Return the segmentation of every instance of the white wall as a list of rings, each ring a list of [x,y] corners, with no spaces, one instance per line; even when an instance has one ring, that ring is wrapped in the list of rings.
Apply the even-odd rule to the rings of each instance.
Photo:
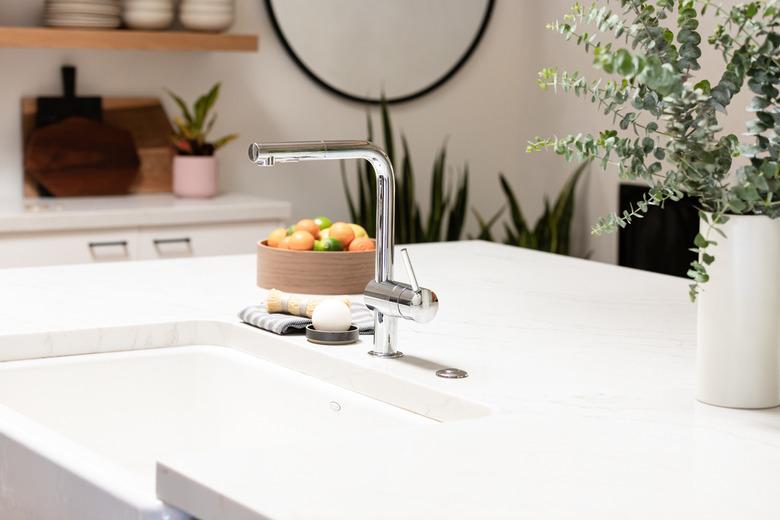
[[[262,40],[258,54],[109,52],[74,50],[0,50],[0,195],[18,205],[22,188],[18,98],[22,96],[59,93],[59,66],[67,62],[79,66],[79,92],[83,94],[161,96],[165,86],[191,99],[218,80],[223,82],[223,95],[217,107],[220,117],[215,133],[238,132],[242,138],[221,152],[222,188],[293,201],[295,217],[318,214],[346,219],[347,213],[336,163],[285,165],[272,169],[257,169],[246,161],[246,145],[253,140],[293,140],[364,137],[365,107],[337,98],[314,85],[291,61],[273,33],[262,0],[238,0],[238,16],[234,32],[259,32]],[[461,71],[448,83],[425,98],[392,108],[395,125],[407,134],[413,153],[423,207],[427,211],[427,186],[434,153],[446,137],[452,165],[470,164],[472,175],[472,205],[489,215],[503,204],[496,177],[501,170],[511,179],[528,219],[535,220],[541,211],[543,192],[555,197],[572,166],[549,154],[525,154],[525,142],[535,136],[602,129],[595,109],[586,102],[538,91],[535,72],[544,66],[568,64],[589,72],[591,59],[543,26],[565,12],[570,0],[497,0],[493,19],[479,48]],[[590,238],[588,230],[598,215],[615,208],[618,184],[613,175],[594,170],[582,186],[578,203],[575,227],[575,253],[590,251],[594,260],[615,261],[616,237]],[[1,0],[0,25],[16,24],[35,25],[43,0]],[[477,229],[472,218],[469,231]]]

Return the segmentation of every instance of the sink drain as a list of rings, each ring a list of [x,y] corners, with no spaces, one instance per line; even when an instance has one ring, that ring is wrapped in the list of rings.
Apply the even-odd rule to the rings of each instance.
[[[435,373],[438,377],[450,379],[460,379],[468,377],[468,373],[463,370],[455,368],[445,368],[436,371]]]

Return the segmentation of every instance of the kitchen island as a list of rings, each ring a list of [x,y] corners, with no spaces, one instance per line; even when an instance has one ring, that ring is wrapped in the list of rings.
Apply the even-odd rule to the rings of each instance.
[[[484,242],[460,242],[409,246],[420,282],[438,293],[441,304],[437,319],[425,325],[401,321],[399,347],[407,356],[394,361],[368,357],[370,339],[349,347],[316,346],[299,336],[277,337],[238,322],[237,311],[263,298],[255,283],[254,255],[194,259],[0,270],[0,360],[13,360],[188,344],[275,341],[269,360],[319,379],[438,420],[338,439],[318,436],[314,429],[308,442],[271,450],[262,444],[230,443],[192,453],[181,451],[160,456],[152,487],[137,491],[200,518],[371,518],[692,519],[780,519],[776,490],[780,482],[780,409],[753,411],[722,409],[698,403],[693,398],[696,318],[695,306],[687,300],[687,280]],[[447,366],[467,370],[467,379],[449,380],[434,376],[436,370]],[[0,474],[21,470],[0,460]],[[0,505],[14,498],[0,485]],[[450,396],[457,405],[434,401],[432,396]]]

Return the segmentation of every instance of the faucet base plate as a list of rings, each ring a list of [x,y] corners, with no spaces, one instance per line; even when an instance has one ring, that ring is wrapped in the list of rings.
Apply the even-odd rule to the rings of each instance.
[[[372,350],[368,352],[369,355],[382,358],[389,358],[391,359],[403,357],[404,355],[401,351],[397,351],[390,353],[377,352]]]

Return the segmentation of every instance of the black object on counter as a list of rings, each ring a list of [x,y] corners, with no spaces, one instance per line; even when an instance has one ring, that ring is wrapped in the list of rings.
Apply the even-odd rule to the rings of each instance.
[[[635,220],[629,225],[619,230],[619,265],[670,275],[685,277],[691,262],[696,259],[696,254],[690,251],[699,228],[698,212],[692,199],[686,197],[678,201],[666,201],[663,208],[651,206],[643,218]],[[647,187],[621,183],[619,194],[619,214],[635,205],[647,191]]]
[[[347,331],[340,331],[336,332],[326,331],[322,331],[315,329],[313,324],[306,325],[305,334],[309,342],[326,345],[346,345],[354,343],[359,340],[360,331],[355,325],[351,325]]]
[[[38,128],[62,121],[70,117],[82,117],[102,122],[102,103],[100,97],[76,97],[76,67],[66,65],[61,68],[63,91],[63,97],[38,97],[36,101],[37,105],[36,121],[35,126]]]

